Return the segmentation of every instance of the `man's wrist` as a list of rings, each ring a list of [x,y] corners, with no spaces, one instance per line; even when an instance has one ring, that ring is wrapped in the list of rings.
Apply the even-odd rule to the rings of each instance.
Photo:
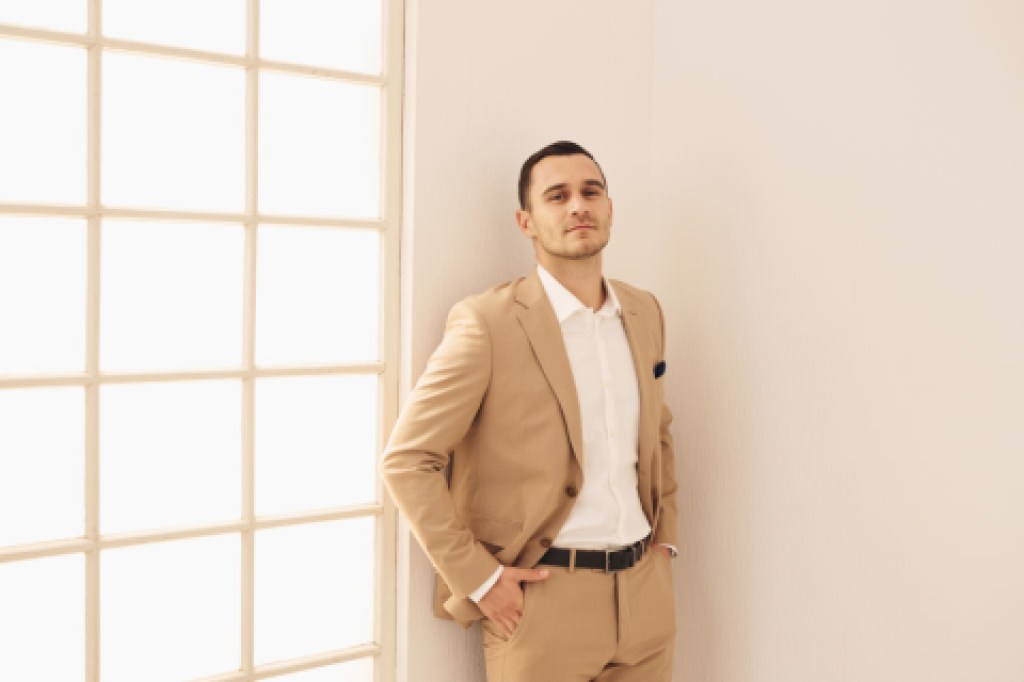
[[[669,552],[672,558],[676,558],[679,553],[677,548],[673,545],[665,543],[656,543],[660,546],[666,548]]]
[[[479,587],[468,596],[474,603],[479,603],[497,582],[505,566],[499,565],[493,574]]]

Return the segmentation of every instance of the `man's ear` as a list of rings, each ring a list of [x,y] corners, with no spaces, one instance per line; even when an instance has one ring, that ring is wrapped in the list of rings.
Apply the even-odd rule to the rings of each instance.
[[[610,196],[608,200],[609,204],[609,226],[611,226],[613,222],[613,203]]]
[[[532,218],[528,210],[524,209],[517,209],[515,216],[517,225],[523,234],[528,237],[533,237]]]

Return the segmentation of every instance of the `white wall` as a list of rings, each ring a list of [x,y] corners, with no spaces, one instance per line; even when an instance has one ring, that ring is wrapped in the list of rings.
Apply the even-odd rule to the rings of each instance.
[[[533,264],[531,252],[513,224],[515,178],[522,158],[553,139],[572,138],[594,151],[608,174],[617,215],[606,270],[658,293],[669,317],[668,401],[674,407],[683,494],[683,555],[677,565],[680,626],[676,681],[692,682],[1019,681],[1024,674],[1024,445],[1024,316],[1021,305],[1024,210],[1018,197],[1024,184],[1024,49],[1017,38],[1024,14],[1011,0],[817,2],[544,0],[498,3],[463,0],[409,0],[407,24],[406,191],[403,244],[404,386],[414,381],[440,337],[445,313],[456,299],[522,273]],[[414,541],[402,536],[400,679],[412,682],[481,682],[483,678],[478,635],[430,616],[430,568]]]
[[[662,0],[655,7],[653,176],[657,184],[657,222],[666,244],[659,265],[674,272],[674,287],[659,290],[677,327],[674,387],[687,504],[683,508],[686,552],[681,569],[683,680],[707,682],[965,682],[1024,681],[1024,277],[1024,73],[1024,4],[989,0],[863,0],[853,3]]]

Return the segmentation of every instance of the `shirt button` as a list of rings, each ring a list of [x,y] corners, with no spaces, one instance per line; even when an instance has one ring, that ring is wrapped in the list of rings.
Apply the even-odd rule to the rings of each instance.
[[[570,485],[565,488],[566,495],[573,498],[577,496],[578,492],[575,486]]]
[[[547,548],[551,547],[552,541],[550,538],[545,537],[540,539],[539,543],[542,547]]]

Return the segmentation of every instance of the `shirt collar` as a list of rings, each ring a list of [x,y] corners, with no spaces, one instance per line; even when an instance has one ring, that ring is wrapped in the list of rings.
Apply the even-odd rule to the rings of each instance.
[[[551,303],[560,324],[577,312],[587,308],[581,301],[542,266],[538,263],[537,270],[539,279]],[[603,306],[595,313],[602,316],[618,316],[621,312],[621,306],[614,290],[607,278],[602,277],[607,294]]]

